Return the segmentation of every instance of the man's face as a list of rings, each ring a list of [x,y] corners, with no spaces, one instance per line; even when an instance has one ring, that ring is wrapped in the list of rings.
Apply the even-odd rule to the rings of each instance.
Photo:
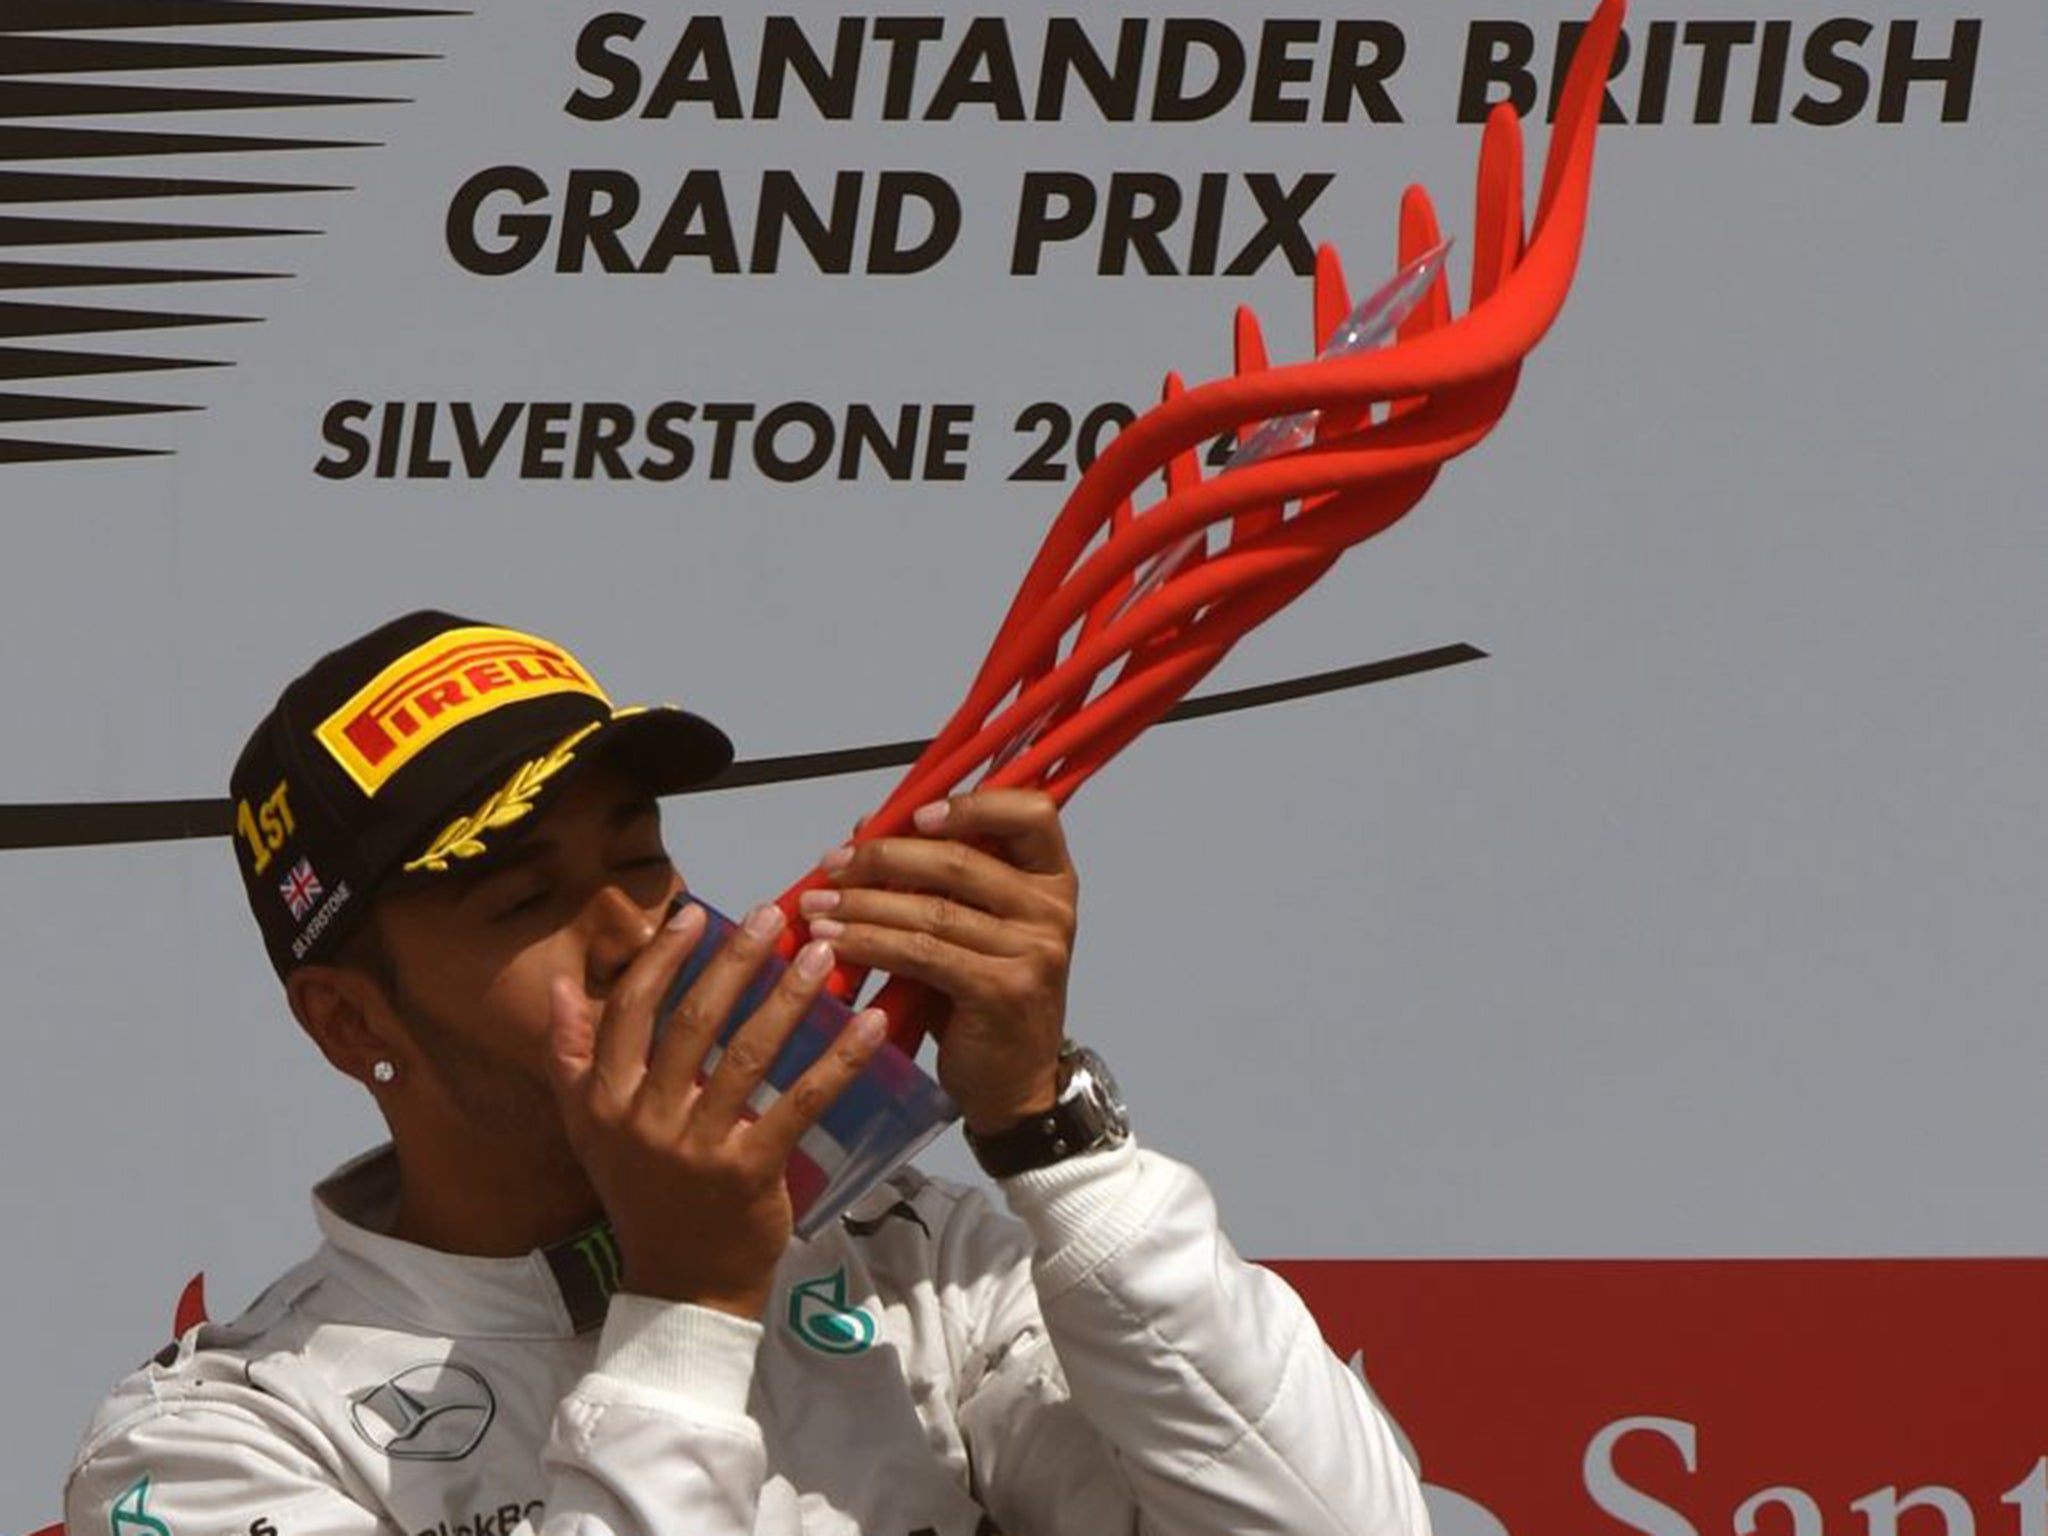
[[[391,895],[378,903],[376,921],[398,983],[391,1007],[434,1068],[449,1102],[480,1133],[514,1134],[556,1120],[547,1072],[551,984],[558,975],[576,980],[593,1001],[601,1001],[657,926],[682,881],[664,846],[657,803],[618,772],[597,763],[587,767],[509,851],[479,875],[451,872],[446,884]]]

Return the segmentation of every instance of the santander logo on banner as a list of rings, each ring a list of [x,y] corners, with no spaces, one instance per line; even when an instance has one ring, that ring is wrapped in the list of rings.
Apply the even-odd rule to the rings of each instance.
[[[1297,1261],[1272,1263],[1310,1303],[1331,1342],[1395,1414],[1418,1454],[1436,1536],[2048,1536],[2048,1323],[2042,1322],[2048,1260],[1551,1261]]]

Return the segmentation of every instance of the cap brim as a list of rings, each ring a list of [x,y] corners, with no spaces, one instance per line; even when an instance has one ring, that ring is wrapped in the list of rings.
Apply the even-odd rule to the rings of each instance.
[[[620,712],[576,748],[577,766],[600,761],[624,772],[656,797],[703,785],[723,772],[734,760],[734,747],[724,732],[705,718],[668,705]]]

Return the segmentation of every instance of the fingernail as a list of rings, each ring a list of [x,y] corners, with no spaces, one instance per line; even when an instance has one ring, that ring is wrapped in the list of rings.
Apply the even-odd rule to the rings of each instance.
[[[809,927],[811,934],[816,938],[824,940],[836,939],[845,933],[845,924],[833,919],[820,917],[811,921]]]
[[[745,919],[744,926],[746,933],[758,939],[765,939],[774,936],[783,925],[784,917],[778,905],[768,903],[754,909]]]
[[[807,982],[814,982],[823,978],[831,969],[834,957],[831,946],[821,939],[814,939],[799,951],[794,968],[799,977]]]
[[[701,925],[704,917],[704,908],[694,903],[686,903],[681,905],[669,916],[664,925],[666,929],[672,932],[682,932]]]
[[[840,904],[841,897],[839,892],[827,889],[814,889],[802,893],[799,897],[799,911],[807,917],[831,911]]]
[[[878,1045],[887,1035],[889,1020],[884,1010],[872,1008],[861,1011],[851,1022],[851,1026],[856,1032],[856,1038],[862,1046]]]
[[[854,850],[851,844],[842,844],[826,853],[820,860],[820,868],[827,873],[834,873],[845,868],[852,861]]]
[[[918,808],[913,814],[913,823],[921,831],[928,833],[936,832],[944,825],[951,811],[951,803],[942,800],[930,803]]]

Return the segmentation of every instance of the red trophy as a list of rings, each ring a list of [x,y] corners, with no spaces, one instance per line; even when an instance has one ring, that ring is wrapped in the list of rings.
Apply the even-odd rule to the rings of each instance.
[[[1160,403],[1122,431],[1081,478],[1049,531],[961,704],[885,801],[861,824],[854,840],[903,835],[915,808],[973,785],[1039,787],[1061,803],[1209,673],[1239,639],[1318,581],[1346,550],[1387,529],[1420,501],[1446,462],[1481,442],[1506,412],[1524,359],[1558,314],[1571,283],[1584,226],[1602,98],[1623,15],[1624,0],[1605,0],[1579,41],[1560,100],[1532,220],[1524,228],[1521,123],[1507,105],[1494,107],[1481,137],[1467,310],[1454,318],[1442,261],[1447,248],[1427,193],[1411,186],[1400,205],[1398,275],[1354,309],[1335,250],[1320,249],[1313,279],[1315,360],[1273,367],[1254,314],[1237,311],[1233,376],[1191,388],[1169,373]],[[895,979],[874,998],[892,1017],[891,1041],[875,1068],[912,1084],[922,1106],[894,1132],[863,1137],[866,1153],[798,1177],[810,1232],[944,1126],[947,1103],[913,1063],[932,1000],[919,986]],[[782,894],[785,958],[806,938],[796,899],[823,879],[815,870]],[[1199,450],[1224,433],[1240,444],[1225,470],[1205,475]],[[866,978],[847,968],[832,977],[830,1002],[842,1009]],[[1139,505],[1156,473],[1164,489]]]

